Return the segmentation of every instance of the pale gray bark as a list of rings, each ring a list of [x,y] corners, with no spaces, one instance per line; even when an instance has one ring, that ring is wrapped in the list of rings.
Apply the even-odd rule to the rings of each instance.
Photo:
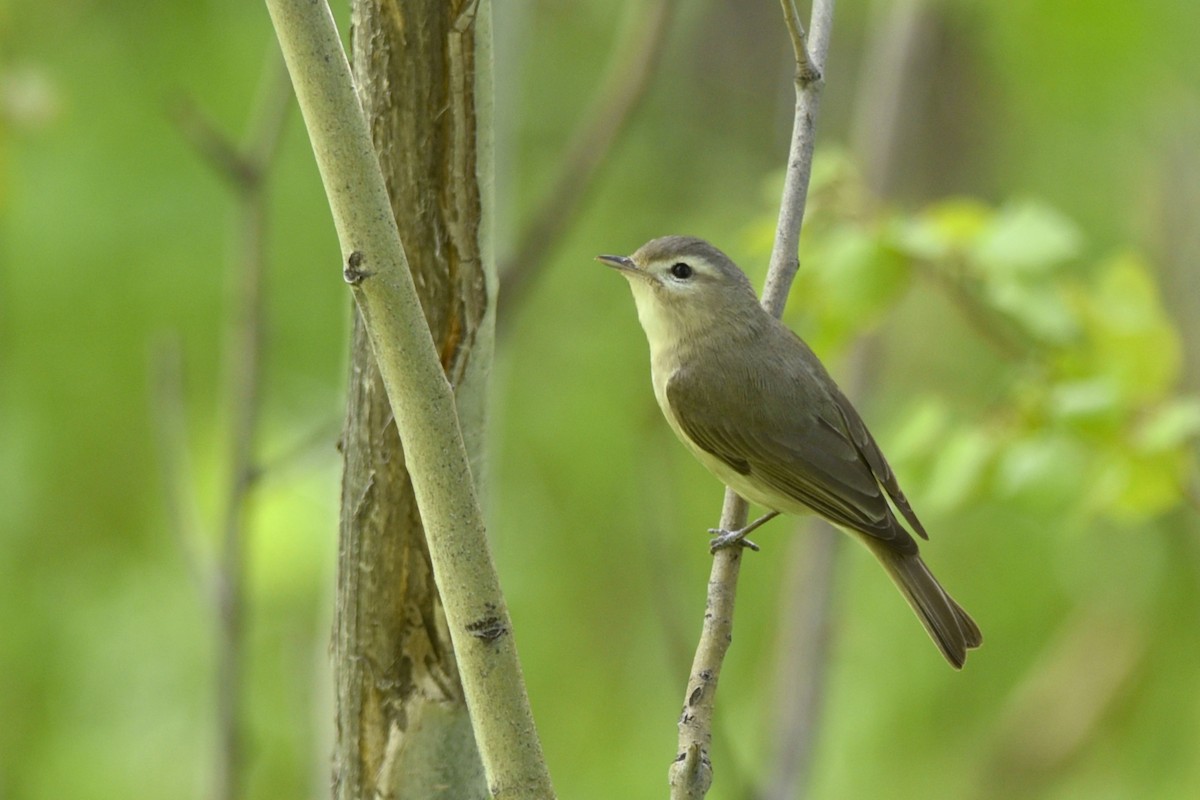
[[[472,347],[490,348],[492,279],[482,265],[491,261],[479,233],[482,204],[480,170],[475,126],[488,107],[476,108],[476,61],[489,52],[475,45],[490,35],[489,3],[385,3],[356,9],[357,66],[385,86],[363,88],[364,103],[357,97],[330,11],[322,0],[266,0],[299,100],[342,247],[343,277],[352,288],[361,320],[358,347],[368,339],[392,410],[355,398],[366,421],[361,429],[352,424],[345,443],[350,475],[362,475],[359,483],[345,486],[344,511],[348,518],[384,517],[370,529],[380,540],[359,538],[355,524],[343,529],[336,640],[340,704],[335,788],[341,797],[413,796],[407,778],[418,763],[435,768],[419,781],[429,796],[471,797],[481,792],[465,752],[447,644],[452,646],[490,796],[498,798],[545,798],[554,796],[532,720],[507,610],[491,558],[453,388],[486,375],[487,361]],[[405,554],[392,540],[398,527],[413,527],[413,511],[377,507],[376,494],[397,467],[392,457],[355,449],[364,439],[373,449],[393,424],[404,445],[404,459],[425,532],[430,569],[423,568],[421,548]],[[392,150],[377,157],[360,103],[367,107],[375,134],[394,126]],[[397,183],[394,209],[379,168],[382,159],[392,183],[410,181],[422,191],[407,195]],[[414,227],[411,266],[395,217]],[[441,785],[448,775],[468,774],[465,791]],[[378,396],[379,383],[361,379],[354,392]],[[443,608],[429,598],[429,572],[435,580]],[[436,293],[429,285],[444,275],[446,291]],[[464,420],[480,409],[463,405]],[[427,722],[439,731],[427,736]]]

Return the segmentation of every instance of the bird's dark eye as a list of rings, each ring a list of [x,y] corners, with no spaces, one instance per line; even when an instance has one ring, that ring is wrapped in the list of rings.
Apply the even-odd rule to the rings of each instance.
[[[674,278],[681,280],[685,280],[689,278],[693,275],[693,270],[691,266],[683,262],[677,262],[670,267],[670,272]]]

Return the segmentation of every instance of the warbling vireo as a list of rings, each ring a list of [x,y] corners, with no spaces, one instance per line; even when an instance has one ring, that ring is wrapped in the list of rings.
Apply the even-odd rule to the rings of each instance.
[[[879,559],[948,661],[957,669],[964,664],[967,651],[982,644],[981,632],[969,615],[947,594],[920,558],[916,541],[897,519],[894,508],[922,538],[928,538],[871,433],[810,348],[792,331],[762,308],[748,278],[726,255],[702,239],[670,236],[651,240],[630,256],[599,255],[598,260],[619,270],[630,282],[640,321],[649,342],[655,396],[671,428],[702,463],[729,488],[772,513],[739,531],[720,532],[712,548],[740,544],[750,530],[779,513],[816,513],[858,538]]]

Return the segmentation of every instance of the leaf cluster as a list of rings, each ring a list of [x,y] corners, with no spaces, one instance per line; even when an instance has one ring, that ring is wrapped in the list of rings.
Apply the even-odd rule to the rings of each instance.
[[[955,307],[964,324],[961,335],[976,338],[1001,375],[1000,388],[983,411],[955,403],[946,388],[933,387],[911,402],[889,444],[889,457],[911,475],[926,507],[949,511],[983,494],[1126,523],[1154,517],[1181,505],[1196,468],[1195,448],[1200,435],[1200,398],[1180,393],[1182,359],[1180,336],[1161,301],[1154,267],[1133,249],[1093,256],[1079,227],[1057,210],[1033,198],[993,205],[974,198],[947,198],[913,211],[880,207],[869,195],[848,156],[836,153],[817,159],[810,198],[811,211],[800,250],[802,263],[788,319],[824,357],[835,356],[864,333],[879,328],[912,291],[933,290]],[[765,215],[749,230],[748,247],[756,254],[769,248],[772,220]]]

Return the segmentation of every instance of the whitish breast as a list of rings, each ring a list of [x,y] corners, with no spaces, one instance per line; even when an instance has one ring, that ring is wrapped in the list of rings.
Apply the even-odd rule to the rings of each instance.
[[[768,488],[760,488],[752,478],[737,471],[720,459],[696,445],[683,430],[675,414],[668,403],[666,389],[671,377],[679,367],[678,360],[670,352],[652,354],[652,379],[656,400],[672,430],[706,469],[723,483],[744,498],[765,508],[793,513],[806,513],[810,510],[790,498],[782,496]]]

